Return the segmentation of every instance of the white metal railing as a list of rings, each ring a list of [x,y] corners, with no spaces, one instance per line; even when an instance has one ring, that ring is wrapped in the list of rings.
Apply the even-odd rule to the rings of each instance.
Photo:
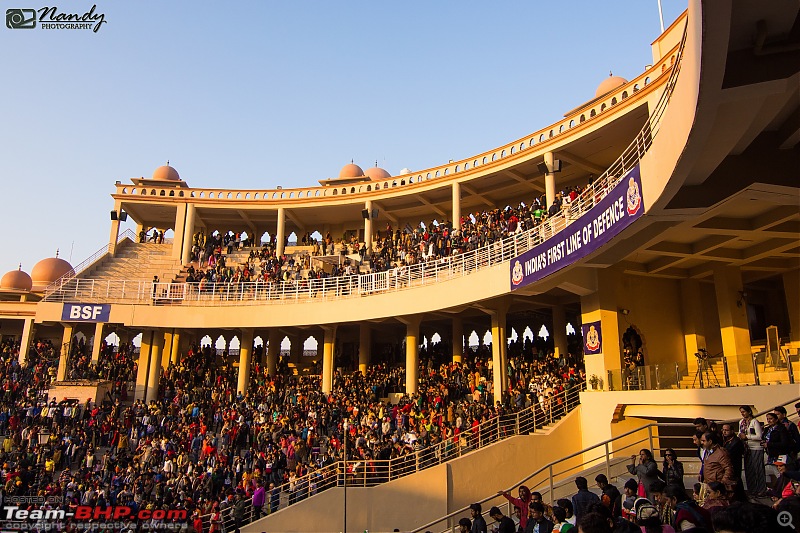
[[[105,257],[110,251],[111,245],[107,244],[99,249],[80,263],[72,268],[72,270],[66,273],[50,284],[45,289],[45,294],[52,292],[69,280],[75,278],[82,272],[98,261]],[[136,242],[136,235],[132,230],[127,229],[118,236],[117,243],[121,243],[125,238],[129,239],[133,242]]]
[[[567,414],[580,403],[580,392],[585,391],[585,382],[552,397],[546,409],[537,404],[513,413],[490,419],[474,428],[469,428],[455,437],[446,438],[439,443],[390,460],[381,460],[338,461],[315,470],[291,482],[276,487],[278,496],[276,509],[270,509],[271,495],[268,489],[262,516],[287,507],[330,488],[337,487],[370,487],[400,478],[443,463],[513,436],[529,434],[546,425],[554,423]],[[237,525],[232,511],[222,514],[221,530],[228,533],[256,519],[252,505],[248,505],[242,521]],[[203,515],[204,528],[210,524],[210,515]]]
[[[674,430],[665,432],[662,437],[658,428],[685,428],[687,436],[694,427],[692,423],[657,423],[653,422],[645,425],[556,460],[539,468],[516,483],[514,487],[525,484],[533,491],[538,491],[553,504],[557,498],[574,494],[574,484],[569,482],[574,476],[583,475],[591,468],[595,468],[606,475],[610,482],[614,478],[613,467],[630,458],[631,452],[645,447],[654,453],[667,447],[664,443],[674,439]],[[457,529],[456,525],[459,518],[468,514],[470,507],[464,507],[441,518],[414,529],[411,533],[418,533],[425,531],[453,532]],[[684,462],[697,460],[696,447],[674,448]],[[476,503],[483,505],[494,504],[498,499],[498,493],[494,493]],[[780,404],[786,407],[793,406],[800,398],[795,398]],[[719,425],[727,422],[738,423],[738,419],[733,420],[719,421]],[[626,477],[630,477],[624,466],[620,471]],[[772,409],[755,414],[756,419]],[[558,495],[558,488],[562,493]]]
[[[566,207],[534,228],[510,236],[469,252],[381,272],[321,279],[270,282],[182,283],[158,283],[136,280],[99,280],[71,278],[60,280],[48,288],[43,301],[91,301],[95,303],[149,303],[155,305],[167,305],[187,303],[201,306],[283,304],[297,302],[323,301],[349,297],[361,297],[413,288],[459,277],[502,264],[554,236],[579,218],[609,193],[626,174],[635,167],[651,146],[678,78],[686,37],[685,29],[675,63],[662,95],[644,126],[615,162],[593,183]]]

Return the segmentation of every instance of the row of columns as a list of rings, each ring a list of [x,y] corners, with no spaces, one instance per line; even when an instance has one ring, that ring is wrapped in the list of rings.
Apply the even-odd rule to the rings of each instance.
[[[183,264],[188,263],[191,256],[192,240],[196,225],[196,209],[195,204],[188,202],[177,206],[174,231],[173,250],[173,258],[180,259]],[[451,186],[452,208],[451,216],[454,229],[461,227],[461,182],[453,182]],[[278,207],[277,211],[276,252],[279,256],[283,254],[286,234],[286,212],[284,207]],[[364,206],[368,214],[364,219],[364,237],[367,249],[371,249],[373,232],[373,200],[366,200]],[[545,176],[545,188],[548,208],[555,198],[555,174],[549,171]],[[120,221],[118,216],[111,224],[109,247],[111,255],[115,253],[119,235]],[[553,152],[546,152],[543,158],[549,169],[553,168],[554,156]],[[114,210],[119,214],[122,210],[122,205],[120,201],[116,201]],[[259,235],[258,230],[253,230],[255,234]]]

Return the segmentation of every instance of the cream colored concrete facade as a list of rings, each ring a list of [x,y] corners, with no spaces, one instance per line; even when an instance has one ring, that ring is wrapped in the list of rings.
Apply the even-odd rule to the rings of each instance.
[[[65,302],[110,305],[110,318],[102,331],[145,332],[136,396],[153,397],[157,370],[182,347],[208,333],[269,340],[264,363],[274,370],[280,338],[318,338],[324,389],[329,388],[342,344],[370,343],[354,353],[375,356],[376,342],[406,343],[404,360],[416,361],[419,340],[436,332],[453,340],[453,360],[460,360],[462,336],[491,330],[496,338],[524,325],[555,325],[600,322],[604,336],[601,352],[585,357],[587,373],[603,379],[605,392],[587,392],[581,414],[564,425],[574,434],[573,447],[558,447],[561,455],[664,415],[663,405],[671,405],[686,418],[707,408],[721,414],[723,406],[749,402],[759,408],[799,394],[798,385],[788,385],[788,369],[773,372],[769,380],[784,384],[752,389],[724,389],[609,392],[623,366],[620,336],[631,326],[643,337],[646,364],[679,369],[677,380],[695,374],[698,349],[725,356],[733,381],[753,375],[753,353],[761,350],[764,326],[778,325],[785,356],[800,350],[800,210],[798,132],[794,119],[800,112],[800,74],[786,56],[788,25],[796,16],[791,7],[772,5],[761,12],[738,3],[692,0],[686,13],[652,44],[653,66],[633,80],[568,112],[563,120],[484,153],[427,170],[374,182],[354,182],[288,190],[194,189],[183,181],[133,179],[131,184],[118,183],[112,196],[116,211],[125,211],[141,227],[172,228],[176,239],[163,246],[170,258],[185,260],[193,231],[245,231],[257,236],[355,231],[457,218],[460,213],[512,205],[561,187],[586,184],[590,176],[601,176],[637,138],[645,141],[637,150],[645,215],[595,252],[520,290],[510,290],[508,258],[456,275],[453,270],[422,284],[378,293],[367,292],[317,298],[284,297],[267,300],[174,301],[162,306],[149,291],[135,295],[48,291],[41,302],[25,301],[14,293],[0,302],[3,335],[35,337],[40,333],[67,343],[77,331],[96,332],[95,324],[61,323]],[[486,493],[456,491],[479,479],[448,464],[394,485],[361,491],[361,510],[352,527],[376,527],[368,509],[391,508],[387,501],[426,486],[418,503],[421,514],[434,518]],[[510,443],[493,446],[461,460],[471,468],[484,461],[498,468],[497,478],[514,482],[501,457],[523,457]],[[759,19],[767,20],[769,46],[755,50],[750,39]],[[332,518],[337,511],[337,492],[331,490],[313,499]],[[112,223],[108,254],[94,260],[100,263],[116,260],[119,226]],[[615,425],[610,421],[617,406],[631,406],[633,415]],[[539,165],[557,159],[564,163],[561,173],[541,173]],[[667,90],[672,92],[657,125],[651,120]],[[391,513],[381,527],[411,527],[423,521],[390,523]],[[554,348],[566,351],[566,340],[559,330]],[[286,527],[279,516],[271,517],[270,530]],[[253,365],[246,347],[238,368]],[[379,210],[368,225],[360,212]],[[532,454],[534,438],[518,437]],[[504,352],[496,346],[495,364],[502,366]],[[410,373],[409,391],[417,387]]]

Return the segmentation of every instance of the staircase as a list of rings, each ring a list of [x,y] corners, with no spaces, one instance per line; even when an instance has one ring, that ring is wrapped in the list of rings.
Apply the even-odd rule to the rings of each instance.
[[[138,243],[124,241],[119,247],[115,255],[104,260],[95,266],[80,273],[78,277],[82,279],[105,280],[150,281],[156,276],[163,281],[170,281],[180,269],[181,265],[180,260],[172,257],[172,244]]]

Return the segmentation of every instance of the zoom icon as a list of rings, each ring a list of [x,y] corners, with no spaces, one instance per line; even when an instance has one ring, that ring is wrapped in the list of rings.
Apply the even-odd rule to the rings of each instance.
[[[14,8],[6,10],[6,26],[10,29],[32,29],[36,27],[36,10],[32,9],[27,9]]]

